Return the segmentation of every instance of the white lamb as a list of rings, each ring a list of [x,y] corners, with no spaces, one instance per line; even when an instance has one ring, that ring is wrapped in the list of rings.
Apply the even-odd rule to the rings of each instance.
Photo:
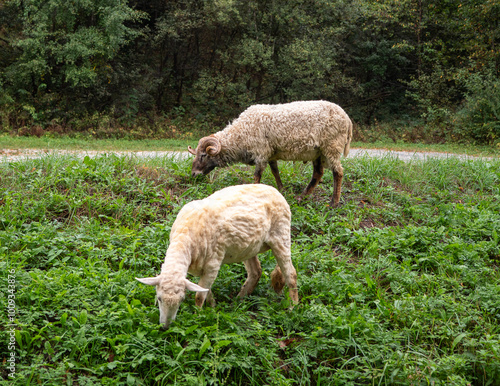
[[[324,164],[333,171],[334,181],[334,191],[331,201],[332,207],[339,204],[343,172],[340,157],[348,155],[352,136],[352,122],[343,109],[337,105],[326,101],[304,101],[285,104],[271,105],[255,105],[248,108],[234,121],[223,130],[199,140],[196,150],[188,147],[189,152],[195,155],[192,167],[192,175],[207,174],[216,167],[223,167],[239,162],[256,166],[253,183],[259,183],[268,162],[278,187],[281,191],[282,185],[277,164],[277,160],[312,161],[314,169],[312,179],[304,191],[304,195],[309,194],[316,187],[323,175]]]
[[[290,234],[291,213],[288,203],[275,188],[264,185],[251,184],[234,186],[223,189],[202,200],[194,201],[184,206],[178,215],[171,229],[170,242],[160,275],[149,278],[136,278],[142,283],[156,286],[156,292],[160,313],[160,322],[166,329],[175,318],[180,304],[184,298],[186,289],[197,292],[195,298],[196,305],[202,307],[206,298],[212,306],[214,302],[210,289],[216,278],[222,264],[244,262],[248,276],[238,295],[243,296],[250,294],[256,286],[262,271],[257,254],[271,249],[278,263],[271,275],[271,282],[276,292],[280,293],[285,283],[288,287],[290,298],[294,303],[298,303],[297,278],[296,271],[292,263],[290,248],[291,243]],[[199,284],[194,284],[186,278],[188,273],[200,277]]]

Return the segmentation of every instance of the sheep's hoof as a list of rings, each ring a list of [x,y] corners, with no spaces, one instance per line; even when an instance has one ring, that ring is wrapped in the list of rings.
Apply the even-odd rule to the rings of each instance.
[[[287,296],[287,301],[288,305],[287,308],[289,311],[293,311],[295,307],[299,305],[299,301],[298,299],[296,300],[292,298],[289,296]]]
[[[211,298],[213,299],[207,299],[206,302],[208,306],[213,308],[213,306],[214,308],[216,304],[215,299]]]

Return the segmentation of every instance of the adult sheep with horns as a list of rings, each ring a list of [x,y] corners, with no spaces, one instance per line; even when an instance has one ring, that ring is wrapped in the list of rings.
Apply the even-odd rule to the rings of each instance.
[[[339,204],[343,172],[343,168],[340,161],[341,155],[348,156],[352,134],[352,122],[343,109],[334,103],[323,101],[301,101],[284,104],[270,105],[254,105],[245,110],[238,118],[221,131],[199,140],[196,150],[188,146],[189,152],[195,156],[192,167],[192,176],[207,174],[217,167],[224,167],[239,162],[250,165],[255,165],[254,183],[260,183],[262,174],[267,164],[269,164],[279,190],[283,187],[278,170],[277,161],[312,161],[314,169],[312,179],[303,192],[304,195],[310,194],[322,178],[324,166],[332,170],[334,179],[334,191],[331,201],[331,207]]]

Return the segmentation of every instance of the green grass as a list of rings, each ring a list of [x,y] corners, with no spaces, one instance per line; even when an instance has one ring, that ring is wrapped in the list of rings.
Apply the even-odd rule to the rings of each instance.
[[[341,208],[327,207],[332,191],[332,178],[329,172],[312,196],[300,202],[296,199],[311,174],[311,165],[280,163],[285,196],[292,209],[292,258],[298,273],[300,304],[289,312],[287,298],[273,293],[268,279],[275,262],[270,252],[260,255],[264,273],[254,293],[243,301],[235,298],[246,276],[242,265],[223,266],[213,288],[218,305],[197,310],[191,293],[181,305],[177,319],[166,332],[159,328],[153,288],[140,284],[134,278],[158,274],[169,242],[169,230],[181,206],[224,187],[252,181],[252,168],[240,165],[221,170],[195,182],[189,176],[191,162],[160,158],[150,160],[104,155],[97,158],[46,157],[0,165],[0,289],[7,294],[7,271],[16,271],[17,373],[13,385],[194,385],[217,384],[240,385],[394,385],[498,385],[500,377],[500,161],[427,160],[404,163],[392,157],[346,159]],[[1,329],[0,351],[7,354],[8,330]],[[275,185],[270,170],[266,170],[262,182]],[[1,296],[0,305],[5,311],[7,299]],[[5,365],[0,374],[6,379]]]
[[[500,146],[492,146],[451,143],[442,144],[440,143],[429,144],[421,143],[413,143],[400,141],[396,142],[388,140],[386,141],[364,142],[352,142],[350,146],[354,148],[371,149],[386,149],[400,151],[433,152],[445,153],[464,154],[481,157],[498,157],[500,154]]]
[[[26,149],[33,148],[37,149],[60,150],[87,150],[122,151],[154,151],[177,150],[187,150],[188,145],[196,147],[198,139],[189,140],[183,139],[164,139],[160,140],[154,139],[135,140],[121,139],[90,139],[86,137],[77,138],[69,137],[53,137],[55,136],[30,137],[3,135],[0,138],[0,149]]]
[[[46,135],[39,138],[36,137],[12,136],[4,134],[0,136],[0,149],[25,149],[29,148],[67,150],[98,150],[121,151],[153,151],[176,150],[187,150],[188,145],[195,147],[198,141],[198,137],[191,139],[149,139],[139,140],[117,139],[90,139],[87,137],[73,138],[75,137],[54,136]],[[384,141],[380,140],[375,142],[353,142],[350,147],[357,148],[376,148],[406,151],[423,151],[465,154],[476,156],[498,156],[500,153],[500,148],[493,146],[466,145],[450,143],[451,144],[419,144],[388,140]]]
[[[472,156],[492,157],[500,155],[500,146],[493,146],[465,144],[452,143],[442,144],[436,144],[414,143],[399,141],[395,142],[391,140],[384,141],[380,140],[373,142],[351,142],[351,148],[380,149],[388,149],[398,151],[425,152],[440,152],[447,153],[464,154]]]

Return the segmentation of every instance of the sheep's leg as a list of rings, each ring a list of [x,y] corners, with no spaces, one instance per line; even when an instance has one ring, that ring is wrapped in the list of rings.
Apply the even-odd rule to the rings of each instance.
[[[313,174],[312,178],[310,182],[306,188],[303,193],[303,195],[307,195],[311,193],[313,189],[317,186],[321,179],[324,173],[323,165],[322,162],[321,157],[318,157],[317,159],[313,161]]]
[[[343,176],[343,170],[341,166],[340,169],[333,169],[334,189],[334,191],[330,205],[333,207],[337,207],[339,204],[341,192],[341,187]]]
[[[256,184],[260,183],[262,175],[267,165],[267,163],[260,163],[256,164],[256,167],[254,175],[254,183]]]
[[[291,257],[290,248],[280,242],[272,244],[271,248],[277,261],[277,266],[271,275],[272,285],[276,292],[280,293],[283,286],[283,280],[289,290],[289,295],[293,303],[298,304],[297,274],[292,262]]]
[[[238,295],[238,297],[242,297],[251,294],[255,288],[261,276],[262,272],[260,261],[258,259],[256,255],[254,257],[244,261],[245,267],[247,271],[247,278]]]
[[[216,302],[215,301],[212,291],[210,290],[207,295],[206,300],[206,301],[210,307],[215,307]]]
[[[207,292],[197,292],[195,296],[195,304],[200,307],[202,307],[206,299],[210,306],[215,306],[215,301],[212,294],[211,287],[214,282],[216,278],[220,268],[220,264],[214,266],[206,268],[198,283],[198,285],[204,288],[211,289]]]
[[[278,264],[277,264],[274,270],[272,271],[271,276],[271,284],[276,293],[281,294],[284,286],[285,286],[285,282],[284,279],[282,272]]]
[[[273,174],[275,178],[278,190],[280,190],[281,191],[283,187],[282,181],[281,181],[278,168],[277,161],[269,161],[269,165]]]

